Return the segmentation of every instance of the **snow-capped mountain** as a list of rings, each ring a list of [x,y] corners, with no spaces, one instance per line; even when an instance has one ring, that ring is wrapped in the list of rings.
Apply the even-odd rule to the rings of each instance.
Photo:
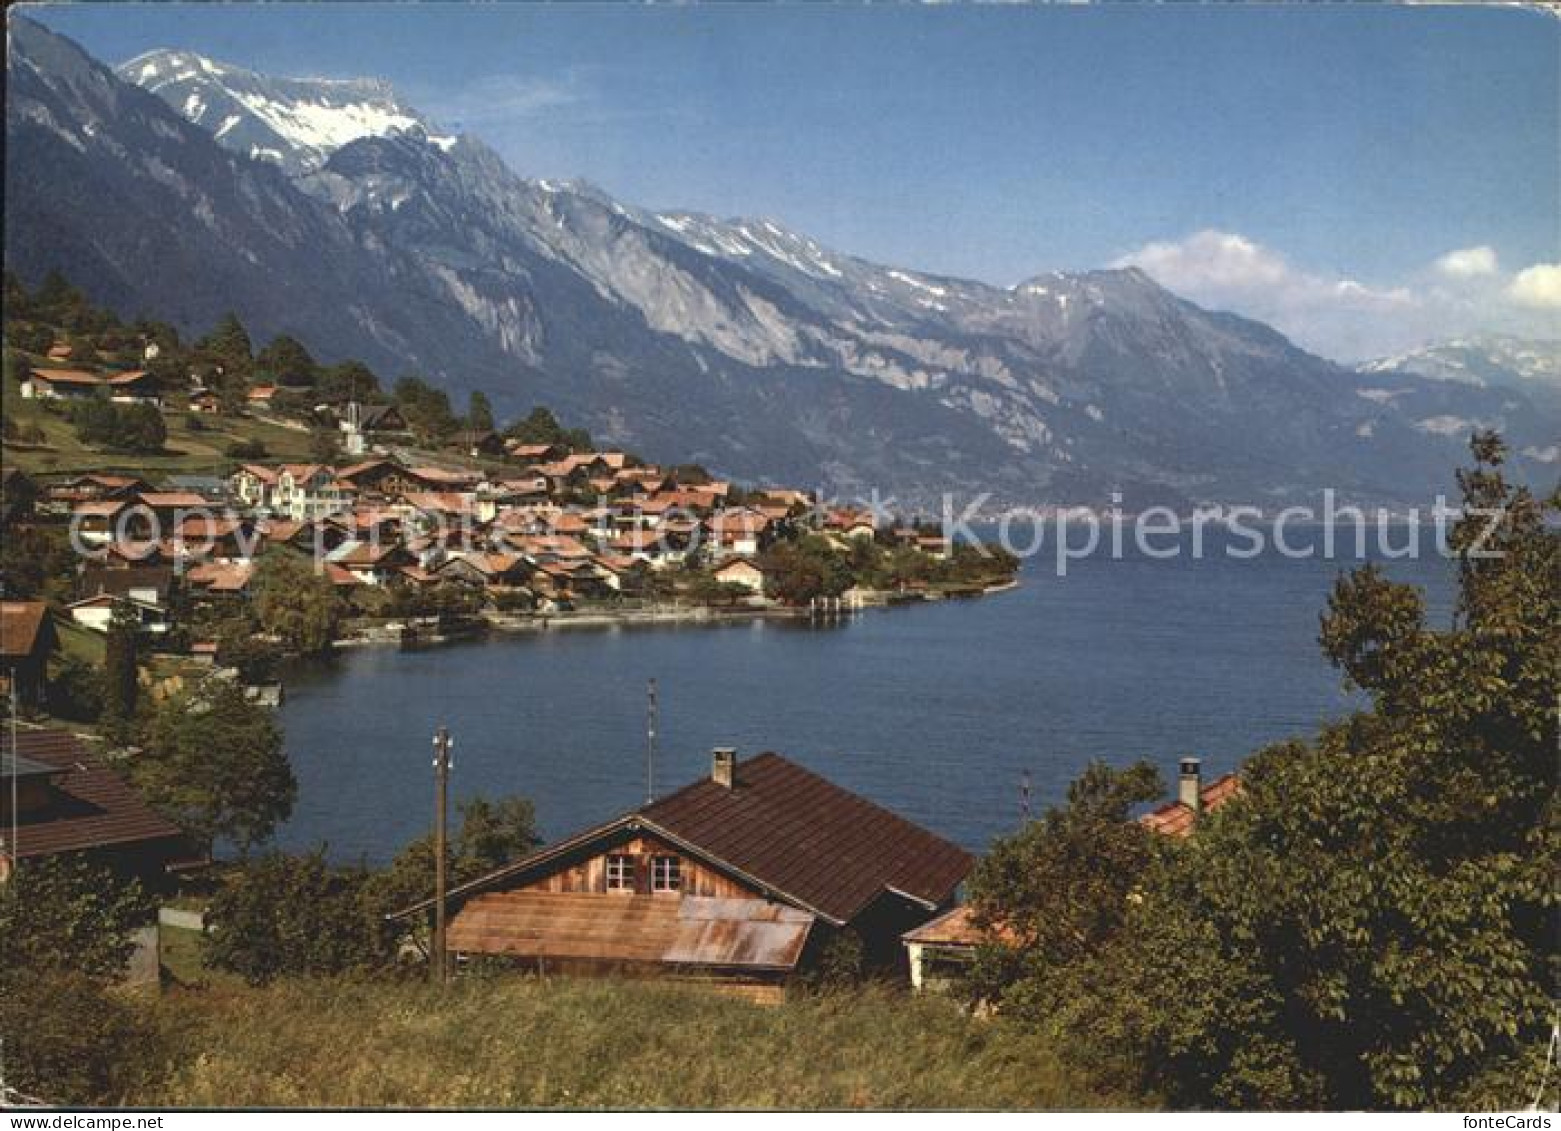
[[[374,79],[343,80],[274,78],[183,51],[161,49],[142,54],[116,68],[120,77],[160,96],[190,122],[207,130],[230,150],[275,163],[292,175],[317,169],[333,151],[358,138],[415,131],[445,145],[454,139],[441,137],[423,117],[400,102],[388,84]]]
[[[1561,341],[1524,339],[1512,336],[1489,334],[1440,342],[1402,354],[1371,361],[1361,367],[1364,373],[1412,373],[1436,380],[1452,381],[1484,387],[1502,387],[1561,394]]]
[[[602,438],[668,461],[694,459],[741,478],[811,483],[847,495],[878,487],[921,505],[947,490],[992,492],[994,502],[1101,502],[1119,488],[1129,501],[1277,501],[1328,486],[1359,499],[1418,500],[1445,484],[1475,421],[1547,438],[1552,430],[1519,391],[1475,388],[1395,373],[1357,373],[1300,350],[1267,326],[1183,301],[1137,270],[1045,274],[1010,288],[875,264],[826,247],[778,222],[639,210],[586,183],[523,178],[474,137],[445,138],[382,84],[278,80],[179,52],[141,57],[113,74],[65,40],[15,16],[9,22],[7,260],[28,281],[59,267],[101,301],[203,331],[231,307],[258,337],[290,332],[323,357],[359,356],[388,379],[415,370],[460,393],[482,388],[503,416],[546,403]]]

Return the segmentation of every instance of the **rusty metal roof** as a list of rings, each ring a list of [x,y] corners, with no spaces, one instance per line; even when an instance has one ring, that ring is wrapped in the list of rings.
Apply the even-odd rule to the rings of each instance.
[[[652,963],[726,969],[785,971],[796,967],[815,919],[811,914],[763,900],[528,891],[484,893],[468,902],[449,924],[447,944],[452,951],[543,959],[586,959],[598,961]]]
[[[178,827],[152,810],[130,785],[86,751],[76,736],[62,730],[17,733],[14,746],[10,734],[0,734],[0,756],[45,765],[59,773],[52,783],[55,799],[39,810],[18,813],[13,858],[24,858],[168,839],[171,858],[192,856],[193,850]]]

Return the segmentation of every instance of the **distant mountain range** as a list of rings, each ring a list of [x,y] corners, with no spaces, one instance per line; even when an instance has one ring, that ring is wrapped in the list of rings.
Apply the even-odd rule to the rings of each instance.
[[[149,52],[113,71],[35,23],[10,17],[6,181],[6,262],[30,281],[58,267],[99,301],[203,331],[231,307],[259,337],[291,332],[322,357],[359,356],[389,378],[415,370],[459,393],[482,388],[504,414],[545,403],[602,438],[668,461],[698,460],[743,479],[805,482],[848,496],[876,487],[920,506],[942,491],[992,492],[996,502],[1094,503],[1120,489],[1132,503],[1223,500],[1275,505],[1331,485],[1355,500],[1418,500],[1449,486],[1469,427],[1487,423],[1509,431],[1528,475],[1554,477],[1561,411],[1522,380],[1450,381],[1407,358],[1355,371],[1302,351],[1266,325],[1185,302],[1136,269],[1043,275],[1009,288],[882,266],[835,251],[773,222],[642,211],[584,183],[525,179],[474,137],[446,135],[381,82],[275,79],[180,51]],[[1554,345],[1532,346],[1540,367],[1556,362]]]

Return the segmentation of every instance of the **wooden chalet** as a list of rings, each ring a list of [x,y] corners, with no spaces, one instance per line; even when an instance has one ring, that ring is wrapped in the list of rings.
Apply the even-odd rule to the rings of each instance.
[[[0,605],[0,696],[12,701],[22,710],[29,711],[43,705],[48,663],[59,642],[55,626],[46,604],[40,601],[2,601]]]
[[[198,849],[178,827],[152,810],[133,788],[91,754],[76,736],[60,729],[0,734],[0,761],[5,779],[15,778],[15,805],[10,787],[0,797],[0,808],[8,838],[14,822],[15,838],[0,849],[0,881],[8,877],[12,868],[31,859],[63,854],[81,854],[123,876],[138,878],[154,890],[164,887],[168,869],[198,861]]]
[[[772,995],[813,962],[833,936],[849,930],[860,937],[870,962],[886,965],[902,962],[899,935],[949,907],[973,860],[963,849],[773,752],[740,762],[734,749],[714,750],[711,776],[451,890],[447,949],[456,956],[506,958],[521,968],[548,972],[683,976],[760,987]],[[395,914],[397,919],[430,911],[431,898]]]

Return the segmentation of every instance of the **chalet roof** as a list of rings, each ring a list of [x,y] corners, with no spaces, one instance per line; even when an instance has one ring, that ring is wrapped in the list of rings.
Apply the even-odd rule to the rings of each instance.
[[[399,469],[397,464],[387,459],[378,458],[364,461],[341,469],[336,472],[336,477],[340,480],[350,480],[366,472],[383,468],[394,471]]]
[[[475,895],[523,874],[539,871],[584,846],[626,828],[647,830],[785,902],[843,926],[885,893],[892,893],[932,909],[948,900],[971,867],[973,858],[958,846],[771,751],[738,763],[733,789],[705,778],[614,820],[542,849],[450,891],[453,898]],[[405,914],[430,905],[429,899],[395,914]]]
[[[39,647],[48,642],[48,611],[45,603],[36,601],[0,601],[0,660],[19,660],[32,656]]]
[[[97,386],[105,383],[101,375],[80,370],[38,368],[31,372],[31,379],[40,380],[46,383],[53,383]]]
[[[84,597],[101,595],[124,596],[135,590],[153,590],[157,593],[159,602],[165,601],[173,582],[173,570],[171,566],[163,564],[108,568],[99,563],[89,562],[84,566],[78,584],[78,592]]]
[[[204,588],[213,592],[240,592],[248,586],[255,570],[251,563],[222,564],[218,563],[204,563],[187,570],[186,580],[193,586]]]
[[[390,431],[404,429],[404,422],[398,408],[392,404],[363,406],[360,410],[359,417],[360,428],[365,431],[380,429]]]
[[[81,517],[111,517],[133,504],[125,499],[87,501],[76,505],[73,509],[73,515]]]
[[[24,858],[166,839],[176,855],[191,855],[180,828],[153,811],[127,783],[90,754],[76,736],[61,730],[18,733],[14,738],[8,733],[0,734],[0,754],[47,765],[60,772],[54,783],[59,799],[39,811],[18,813],[14,857]]]
[[[765,753],[737,765],[734,788],[728,789],[707,777],[639,810],[645,820],[834,920],[847,923],[887,889],[934,908],[949,898],[971,867],[972,857],[958,846],[774,753]]]
[[[446,491],[419,491],[406,494],[403,499],[407,505],[424,512],[460,515],[472,510],[475,502],[469,497],[458,492]]]
[[[545,458],[551,453],[560,449],[560,445],[548,444],[517,444],[510,445],[509,449],[514,456],[521,458]]]
[[[120,489],[134,487],[149,487],[145,480],[132,476],[94,472],[76,476],[62,482],[57,486],[66,487],[89,485],[99,486],[111,489]]]
[[[139,501],[147,506],[154,508],[201,508],[210,506],[211,502],[203,496],[190,491],[149,491],[138,494]]]
[[[280,469],[260,464],[243,464],[239,470],[238,474],[247,474],[265,483],[275,483]]]
[[[1191,808],[1179,801],[1172,801],[1142,815],[1138,820],[1152,831],[1175,837],[1185,837],[1190,835],[1197,820],[1197,815]],[[1213,812],[1241,794],[1240,778],[1236,773],[1228,773],[1202,788],[1200,793],[1203,812]]]

